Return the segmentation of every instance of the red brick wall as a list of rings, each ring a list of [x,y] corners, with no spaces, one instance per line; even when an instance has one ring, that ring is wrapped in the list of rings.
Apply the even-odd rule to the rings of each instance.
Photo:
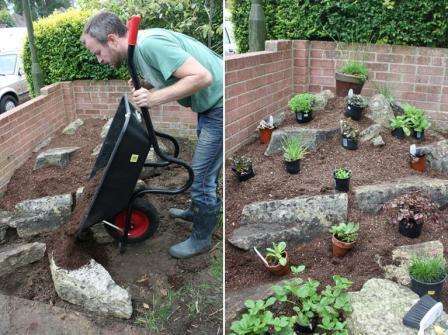
[[[255,130],[260,120],[268,115],[277,113],[284,109],[292,92],[292,41],[269,41],[266,45],[267,51],[228,56],[225,61],[226,70],[225,79],[225,111],[226,153],[233,151],[248,141]]]
[[[0,195],[5,188],[14,171],[24,163],[37,145],[64,127],[76,118],[103,117],[111,117],[115,112],[122,95],[129,92],[126,82],[115,80],[110,81],[79,81],[58,83],[42,88],[42,95],[27,102],[6,113],[0,114]],[[176,136],[195,136],[196,114],[190,110],[182,107],[176,103],[171,103],[151,110],[151,116],[156,129]]]
[[[265,52],[249,53],[232,56],[226,59],[226,130],[226,155],[230,154],[250,139],[253,134],[260,119],[267,115],[287,109],[287,102],[291,95],[306,91],[319,92],[325,89],[335,90],[334,70],[341,66],[346,59],[357,58],[365,62],[369,70],[369,80],[362,91],[363,95],[370,96],[376,93],[375,85],[386,84],[391,87],[396,98],[400,101],[411,103],[426,110],[436,129],[448,132],[448,49],[382,45],[358,45],[350,46],[328,42],[295,40],[293,41],[267,41]],[[291,54],[293,58],[291,63],[289,58]]]

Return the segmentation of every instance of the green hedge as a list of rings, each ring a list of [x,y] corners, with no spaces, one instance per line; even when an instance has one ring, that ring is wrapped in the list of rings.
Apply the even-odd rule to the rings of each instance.
[[[265,13],[268,39],[290,39],[323,40],[349,42],[389,44],[423,46],[434,47],[448,47],[448,2],[444,0],[341,0],[337,1],[329,0],[264,0],[263,5]],[[235,37],[239,51],[245,53],[248,49],[248,20],[250,8],[250,0],[231,0],[232,21],[235,27]]]
[[[38,60],[44,77],[44,85],[48,85],[60,81],[65,81],[79,79],[95,79],[100,80],[104,79],[119,78],[124,79],[128,77],[126,68],[122,67],[117,70],[113,70],[110,66],[99,64],[95,56],[88,51],[82,44],[80,40],[84,25],[87,20],[91,15],[91,11],[82,11],[71,9],[63,13],[53,14],[34,23],[35,44],[38,56]],[[24,68],[31,92],[34,92],[31,74],[31,58],[28,43],[28,39],[26,39],[24,48],[23,59]]]

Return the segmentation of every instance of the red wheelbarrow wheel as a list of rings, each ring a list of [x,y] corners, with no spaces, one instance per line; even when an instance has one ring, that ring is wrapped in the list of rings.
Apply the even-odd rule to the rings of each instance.
[[[145,240],[151,237],[157,229],[159,222],[159,217],[156,209],[153,205],[141,198],[137,198],[134,203],[131,218],[131,227],[128,233],[128,243],[137,243]],[[123,230],[124,230],[127,211],[126,209],[116,215],[111,223]],[[114,239],[119,240],[123,235],[123,233],[110,226],[105,224],[104,226],[107,231]]]

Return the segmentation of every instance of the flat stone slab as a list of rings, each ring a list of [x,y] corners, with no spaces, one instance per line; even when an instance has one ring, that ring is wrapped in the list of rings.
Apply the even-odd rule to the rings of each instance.
[[[0,276],[7,274],[12,273],[17,269],[32,263],[41,259],[44,255],[46,248],[46,244],[42,243],[35,242],[26,244],[12,245],[7,246],[0,249]]]
[[[71,194],[67,194],[63,195],[60,195],[28,200],[18,203],[15,207],[16,211],[13,217],[9,220],[8,225],[16,229],[20,238],[28,237],[55,230],[67,222],[70,218],[72,205],[73,203]]]
[[[151,334],[144,329],[109,320],[100,326],[90,319],[80,313],[66,310],[66,309],[38,302],[0,294],[0,324],[1,334],[10,335],[20,334],[47,335],[97,335],[101,334],[118,335],[127,334],[132,335]]]
[[[408,270],[412,257],[417,256],[430,257],[439,256],[443,256],[444,252],[443,244],[439,240],[435,241],[432,241],[410,245],[400,246],[392,251],[392,259],[398,263],[398,266],[391,264],[383,267],[386,279],[395,279],[399,283],[403,285],[409,285],[411,281]]]
[[[70,123],[68,126],[66,126],[62,132],[64,134],[68,135],[72,135],[84,124],[83,120],[78,118]]]
[[[306,241],[317,234],[329,228],[332,224],[346,220],[347,216],[348,199],[346,193],[339,193],[339,194],[298,197],[290,199],[261,202],[257,202],[244,207],[242,213],[240,227],[236,229],[228,239],[230,243],[242,249],[247,250],[255,246],[264,246],[276,241],[283,240]]]
[[[312,150],[316,150],[318,145],[323,142],[329,140],[335,136],[339,133],[339,128],[324,129],[306,128],[302,128],[295,126],[297,127],[285,127],[281,129],[274,130],[271,136],[270,142],[264,154],[267,156],[270,156],[280,152],[282,152],[282,141],[284,137],[289,136],[300,136],[302,143],[307,149]]]
[[[403,317],[416,301],[420,298],[408,288],[384,279],[373,278],[367,281],[359,292],[350,292],[349,295],[353,309],[353,313],[348,317],[347,322],[349,334],[354,335],[417,335],[417,330],[404,326],[402,322]],[[448,329],[448,319],[445,313],[437,322],[443,329]],[[436,335],[431,326],[425,333],[427,335]]]
[[[50,268],[56,292],[60,298],[74,304],[81,306],[86,309],[93,312],[125,319],[129,319],[132,314],[132,304],[129,292],[117,285],[113,280],[108,272],[98,263],[92,259],[89,264],[75,270],[68,270],[58,267],[55,263],[52,257],[50,257]]]
[[[394,182],[389,182],[377,184],[360,186],[354,188],[355,206],[362,211],[372,213],[378,213],[381,209],[383,205],[392,199],[404,194],[417,191],[420,191],[429,196],[434,203],[440,207],[445,206],[448,202],[448,180],[415,176],[408,177],[399,179]]]
[[[35,164],[34,169],[35,170],[50,166],[55,166],[64,167],[68,165],[70,160],[70,155],[79,149],[79,147],[64,147],[60,148],[55,148],[49,149],[41,153],[37,156]]]
[[[426,152],[426,158],[430,169],[443,173],[448,173],[448,140],[442,140],[426,146],[420,147],[425,154]]]

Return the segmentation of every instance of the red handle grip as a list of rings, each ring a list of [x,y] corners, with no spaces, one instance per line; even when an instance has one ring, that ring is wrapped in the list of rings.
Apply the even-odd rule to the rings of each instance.
[[[141,16],[135,15],[129,19],[127,23],[128,33],[128,44],[131,45],[136,45],[137,40],[138,30],[139,24],[141,20]]]

